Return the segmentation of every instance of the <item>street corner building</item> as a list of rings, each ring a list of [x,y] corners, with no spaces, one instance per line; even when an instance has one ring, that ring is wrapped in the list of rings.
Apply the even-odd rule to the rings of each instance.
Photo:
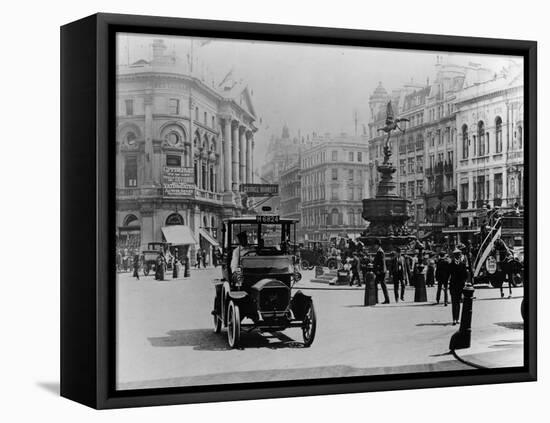
[[[163,39],[149,39],[152,60],[141,59],[117,65],[116,76],[117,123],[116,128],[116,209],[117,248],[136,250],[150,242],[166,242],[178,248],[180,256],[193,255],[197,248],[207,251],[209,261],[219,238],[218,230],[224,217],[241,215],[246,199],[240,192],[240,185],[253,182],[253,153],[256,116],[249,87],[242,80],[236,81],[230,71],[220,84],[209,81],[192,62],[182,60],[168,51]]]
[[[396,167],[395,181],[400,197],[410,200],[410,218],[408,225],[417,232],[420,238],[430,237],[438,242],[449,242],[450,237],[456,241],[466,242],[479,232],[479,226],[489,208],[497,207],[504,211],[521,210],[524,205],[523,180],[524,176],[523,113],[524,74],[521,65],[511,61],[498,72],[475,63],[457,63],[448,57],[438,57],[435,66],[435,77],[424,82],[412,81],[388,93],[381,81],[369,98],[370,113],[369,134],[369,161],[365,185],[366,198],[374,196],[379,182],[378,165],[382,160],[385,135],[377,130],[384,126],[388,101],[399,116],[409,120],[402,123],[402,131],[392,141],[393,162]],[[519,227],[502,236],[509,245],[523,245],[523,230]]]

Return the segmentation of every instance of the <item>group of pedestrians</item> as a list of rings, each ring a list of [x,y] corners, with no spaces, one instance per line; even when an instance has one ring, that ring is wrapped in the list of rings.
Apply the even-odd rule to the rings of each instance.
[[[395,302],[405,301],[406,285],[415,285],[415,278],[420,276],[425,277],[427,287],[437,285],[436,298],[436,304],[442,299],[445,307],[449,304],[449,295],[451,305],[453,326],[459,323],[463,289],[471,276],[471,257],[464,248],[455,248],[450,255],[443,251],[436,256],[424,258],[417,260],[403,254],[400,248],[395,249],[388,260],[380,240],[375,240],[375,247],[376,251],[372,259],[365,251],[354,252],[346,260],[345,269],[349,269],[350,275],[349,285],[366,285],[365,298],[367,298],[367,291],[369,282],[374,282],[375,290],[375,303],[380,303],[378,291],[381,290],[383,297],[381,304],[390,304],[390,297],[386,281],[393,283],[394,298]]]

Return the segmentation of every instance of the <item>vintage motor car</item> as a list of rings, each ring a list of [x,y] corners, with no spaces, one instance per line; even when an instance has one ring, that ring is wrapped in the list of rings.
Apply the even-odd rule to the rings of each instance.
[[[299,249],[301,267],[305,270],[312,270],[316,266],[325,266],[331,269],[336,269],[338,266],[338,257],[327,256],[327,253],[329,241],[310,241],[307,246]]]
[[[291,328],[301,328],[305,348],[312,345],[316,331],[316,317],[312,298],[299,291],[292,293],[293,285],[301,279],[301,275],[297,270],[295,243],[291,246],[291,232],[295,240],[296,220],[270,215],[260,215],[248,217],[237,217],[224,220],[222,228],[222,277],[215,285],[214,308],[212,312],[215,333],[220,333],[223,327],[227,328],[227,342],[232,349],[241,345],[241,334],[255,330],[263,332],[276,332]]]

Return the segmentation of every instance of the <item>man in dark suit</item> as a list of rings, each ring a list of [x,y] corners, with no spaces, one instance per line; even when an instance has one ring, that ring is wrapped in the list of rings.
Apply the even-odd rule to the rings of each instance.
[[[409,269],[408,262],[402,254],[400,248],[396,248],[395,254],[390,263],[390,274],[392,278],[394,286],[395,301],[398,302],[399,300],[404,301],[405,284],[408,283]]]
[[[375,246],[377,249],[373,263],[374,267],[374,272],[376,276],[376,280],[377,292],[378,292],[378,285],[381,285],[384,296],[384,304],[390,304],[387,288],[385,282],[386,268],[385,253],[381,246],[381,242],[378,238],[375,242]],[[378,293],[377,295],[377,304],[378,302]]]
[[[450,289],[452,308],[453,325],[459,324],[460,314],[460,306],[463,289],[468,279],[469,273],[465,258],[463,256],[461,251],[458,248],[453,251],[453,259],[449,265],[450,283]]]
[[[439,258],[436,264],[435,278],[438,284],[436,297],[436,301],[439,305],[442,289],[444,294],[444,306],[448,306],[448,293],[449,271],[449,267],[450,261],[446,253],[442,251],[439,255]]]

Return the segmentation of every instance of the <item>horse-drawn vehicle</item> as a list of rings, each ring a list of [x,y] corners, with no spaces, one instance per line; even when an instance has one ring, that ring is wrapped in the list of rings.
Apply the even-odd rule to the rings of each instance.
[[[147,247],[142,250],[143,262],[142,264],[143,268],[143,272],[145,276],[149,275],[150,271],[155,272],[159,255],[164,254],[167,248],[167,243],[163,242],[148,242]]]
[[[237,217],[224,220],[222,228],[222,278],[215,286],[214,307],[212,313],[215,333],[220,333],[223,327],[227,327],[227,339],[230,347],[235,348],[241,344],[241,334],[257,330],[264,332],[274,332],[294,327],[302,329],[304,347],[309,347],[314,340],[316,329],[316,317],[312,298],[299,291],[292,293],[293,285],[302,278],[297,269],[295,234],[296,220],[269,215],[248,217]],[[291,245],[291,237],[293,231],[294,237],[293,247]]]
[[[501,288],[504,282],[508,282],[515,286],[524,283],[523,276],[523,249],[518,247],[514,248],[510,248],[503,239],[503,233],[509,228],[516,225],[520,220],[523,225],[523,218],[520,216],[503,215],[505,216],[495,216],[492,226],[484,227],[479,235],[481,241],[480,246],[473,260],[473,279],[475,284],[487,283],[494,287]],[[517,253],[521,250],[521,254]]]

